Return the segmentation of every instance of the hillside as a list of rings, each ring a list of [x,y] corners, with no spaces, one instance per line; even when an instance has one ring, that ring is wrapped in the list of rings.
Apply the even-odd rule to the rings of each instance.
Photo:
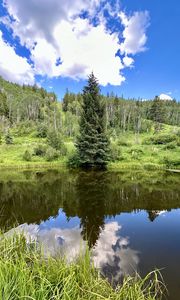
[[[78,134],[79,128],[79,119],[81,112],[82,102],[82,98],[81,94],[74,94],[67,91],[62,102],[58,101],[56,95],[36,86],[22,86],[10,83],[0,78],[0,166],[35,165],[57,165],[66,161],[75,151],[74,143]],[[179,147],[180,145],[180,103],[175,101],[163,101],[157,98],[152,101],[142,101],[134,99],[127,99],[112,94],[101,97],[106,105],[106,127],[111,143],[111,160],[110,165],[114,167],[149,168],[158,168],[167,167],[180,168],[180,163]]]

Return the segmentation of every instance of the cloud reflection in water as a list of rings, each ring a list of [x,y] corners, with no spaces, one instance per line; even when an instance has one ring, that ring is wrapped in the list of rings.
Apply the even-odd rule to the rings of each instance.
[[[122,276],[127,274],[132,275],[136,272],[139,262],[139,255],[138,251],[131,249],[129,245],[129,238],[120,236],[121,226],[116,222],[111,222],[106,224],[101,232],[98,240],[92,250],[92,256],[95,266],[101,270],[104,275],[114,282],[119,282]],[[10,235],[14,232],[23,233],[26,238],[28,243],[35,241],[41,243],[43,247],[44,253],[46,256],[50,255],[54,256],[61,255],[65,255],[69,263],[77,257],[79,253],[84,253],[86,246],[86,242],[82,239],[81,230],[80,228],[76,227],[69,229],[52,228],[50,229],[40,229],[40,225],[30,224],[23,224],[10,231],[6,234]]]

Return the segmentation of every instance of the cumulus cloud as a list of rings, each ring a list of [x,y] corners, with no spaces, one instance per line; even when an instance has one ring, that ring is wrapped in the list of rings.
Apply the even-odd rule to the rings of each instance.
[[[162,100],[173,100],[172,97],[166,94],[163,94],[163,93],[159,95],[159,98]]]
[[[101,85],[106,85],[109,83],[116,85],[120,84],[124,81],[124,77],[120,74],[120,70],[124,68],[120,58],[114,55],[118,50],[119,46],[118,39],[116,34],[108,34],[105,29],[103,25],[99,25],[96,27],[91,26],[86,20],[82,20],[78,19],[76,24],[75,22],[73,26],[73,32],[70,24],[64,21],[56,28],[55,32],[56,40],[59,44],[60,55],[62,62],[60,69],[61,75],[71,77],[75,79],[82,79],[86,78],[88,74],[92,71],[95,73],[99,80]],[[78,30],[84,28],[85,34]],[[78,27],[80,22],[82,26]]]
[[[63,20],[70,21],[77,15],[82,11],[88,9],[92,14],[94,9],[99,5],[99,0],[75,0],[45,0],[47,1],[41,0],[36,1],[34,0],[30,0],[26,1],[22,0],[4,0],[3,3],[9,13],[13,18],[13,22],[9,22],[9,26],[13,29],[14,35],[19,37],[22,44],[32,45],[39,37],[44,38],[52,43],[56,43],[55,42],[53,34],[55,28],[57,24]]]
[[[0,75],[5,79],[9,81],[14,82],[21,84],[25,83],[26,84],[33,84],[34,82],[34,72],[32,66],[28,63],[27,59],[20,56],[16,54],[14,48],[4,41],[2,37],[2,33],[0,30]]]
[[[134,60],[132,57],[127,56],[126,55],[123,59],[124,66],[127,67],[132,67]]]
[[[146,30],[149,24],[149,14],[146,10],[145,12],[136,12],[131,16],[129,17],[123,12],[120,13],[119,16],[124,27],[123,35],[124,41],[120,45],[120,49],[122,54],[130,54],[134,55],[135,54],[143,51],[146,49],[145,46],[147,39]]]
[[[108,8],[111,17],[116,17],[120,9],[119,5],[115,5],[114,10],[109,3],[103,4],[104,2],[100,0],[45,0],[30,0],[26,1],[22,0],[2,0],[10,16],[0,20],[12,29],[13,35],[19,38],[21,45],[25,45],[31,51],[31,59],[34,65],[34,71],[36,75],[52,77],[57,76],[70,77],[76,80],[85,79],[92,70],[98,78],[101,85],[107,85],[108,83],[114,85],[119,85],[126,79],[123,75],[123,68],[132,67],[134,60],[133,55],[139,52],[144,51],[147,38],[146,34],[146,30],[148,23],[148,12],[137,12],[130,16],[126,15],[123,11],[119,13],[119,19],[123,25],[124,29],[122,34],[123,40],[119,40],[119,32],[115,31],[112,33],[107,30],[107,21],[104,16],[104,10]],[[79,16],[85,11],[89,11],[89,17],[85,19]],[[92,21],[95,16],[98,20],[98,25],[95,26]],[[121,56],[116,55],[120,50]]]

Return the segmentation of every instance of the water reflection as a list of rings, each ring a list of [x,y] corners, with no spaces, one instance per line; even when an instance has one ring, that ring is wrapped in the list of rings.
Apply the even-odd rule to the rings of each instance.
[[[116,222],[110,222],[105,225],[99,236],[97,243],[92,249],[92,258],[95,266],[100,269],[103,274],[115,283],[119,282],[125,274],[133,275],[137,270],[139,259],[139,252],[130,248],[130,242],[128,237],[121,237],[120,232],[122,227]],[[41,229],[40,225],[32,224],[23,224],[13,229],[12,229],[5,234],[9,236],[15,233],[23,233],[28,243],[36,242],[42,244],[44,255],[58,256],[65,256],[68,262],[73,262],[81,252],[81,254],[85,253],[86,243],[82,238],[81,232],[80,228],[76,227],[69,229],[54,228],[48,229]]]
[[[87,239],[89,245],[92,249],[95,265],[102,270],[103,274],[115,282],[119,281],[125,273],[133,275],[137,269],[143,276],[155,268],[162,268],[168,288],[172,293],[171,299],[179,300],[180,290],[180,270],[177,263],[180,259],[180,209],[180,178],[178,173],[174,175],[163,173],[152,172],[147,174],[136,172],[84,172],[52,171],[34,172],[0,173],[0,228],[11,234],[11,228],[18,225],[16,230],[25,232],[28,240],[32,239],[43,243],[46,254],[57,255],[66,255],[71,262],[79,254],[79,250],[84,251]]]

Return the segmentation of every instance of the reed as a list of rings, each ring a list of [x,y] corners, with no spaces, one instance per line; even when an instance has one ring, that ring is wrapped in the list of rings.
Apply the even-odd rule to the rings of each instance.
[[[0,238],[0,300],[7,300],[27,299],[36,300],[87,300],[113,299],[124,300],[157,300],[161,299],[164,288],[161,279],[160,273],[157,271],[152,272],[142,279],[139,275],[125,278],[122,284],[114,288],[110,284],[93,265],[90,258],[90,252],[88,248],[84,256],[80,255],[75,262],[68,264],[65,258],[54,258],[52,257],[44,258],[42,249],[35,244],[27,244],[25,238],[19,235],[8,237],[1,235]]]

